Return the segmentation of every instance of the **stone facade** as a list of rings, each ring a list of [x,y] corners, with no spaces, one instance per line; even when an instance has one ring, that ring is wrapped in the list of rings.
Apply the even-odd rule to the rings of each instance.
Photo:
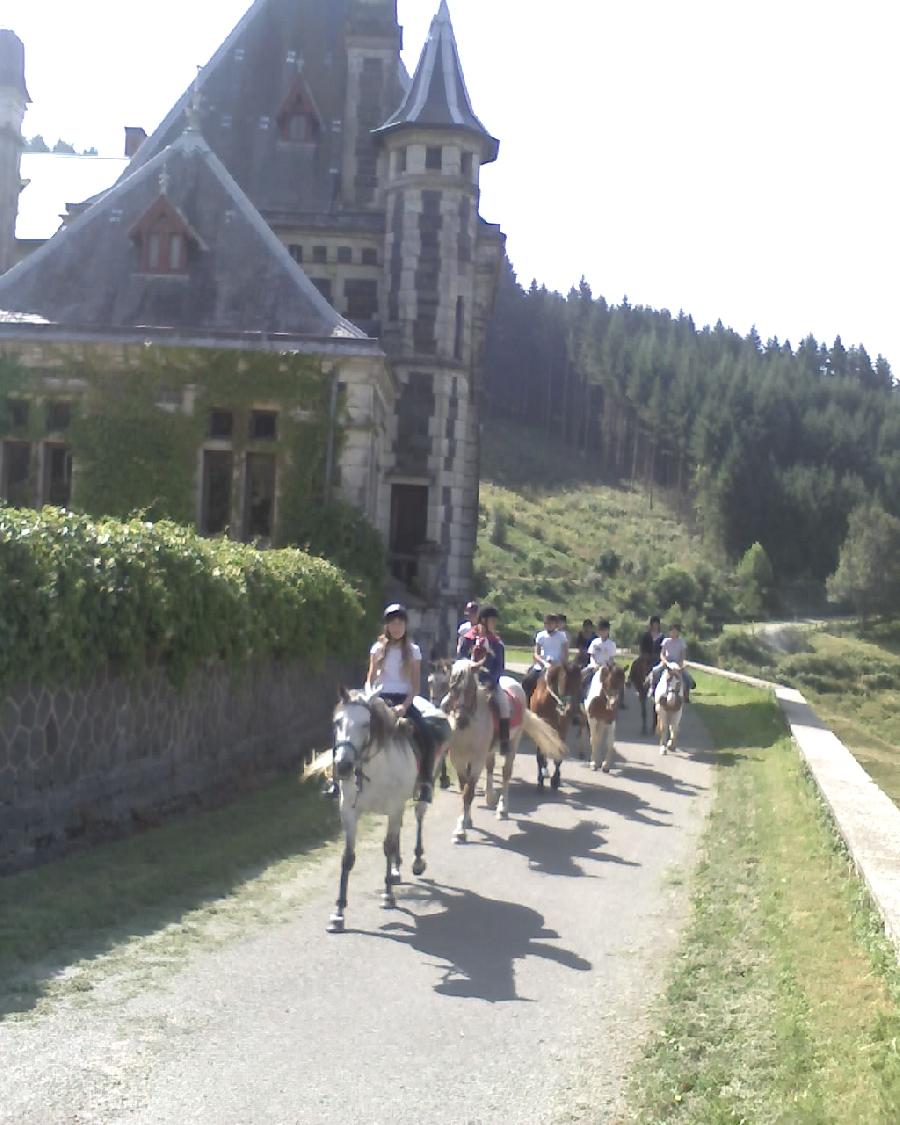
[[[477,526],[479,459],[479,365],[503,253],[503,235],[479,216],[481,168],[496,159],[499,145],[475,115],[466,86],[447,1],[442,0],[412,79],[401,62],[402,35],[395,0],[258,0],[158,128],[138,149],[125,176],[100,201],[74,208],[67,230],[104,205],[116,224],[113,199],[126,183],[163,179],[177,195],[178,168],[166,154],[208,147],[208,164],[218,162],[232,179],[233,213],[264,223],[338,316],[379,343],[393,379],[394,400],[378,391],[373,373],[348,383],[348,400],[371,419],[386,402],[384,421],[390,444],[385,450],[358,428],[345,452],[339,477],[343,494],[364,509],[386,539],[391,559],[391,598],[409,602],[416,632],[427,647],[449,651],[461,605],[471,596],[472,563]],[[209,261],[217,240],[204,237],[186,203],[178,210],[194,261]],[[153,307],[153,320],[144,306],[132,316],[131,324],[185,324],[186,311],[169,300]],[[0,309],[36,314],[60,324],[55,311],[10,304],[0,282]],[[232,329],[245,332],[245,298],[217,303],[234,311]],[[224,292],[235,267],[224,262],[210,274]],[[70,322],[94,325],[101,314],[100,302]],[[203,188],[192,188],[183,198],[204,201]],[[119,276],[120,287],[135,274],[133,266]],[[185,143],[185,132],[197,132],[197,141]]]
[[[267,664],[253,669],[208,668],[194,674],[184,689],[175,688],[162,671],[151,671],[132,681],[108,673],[76,688],[21,684],[7,693],[0,709],[0,875],[60,855],[76,847],[157,824],[161,818],[183,810],[211,806],[300,765],[308,751],[328,744],[335,686],[344,670],[332,666],[313,673],[298,665]],[[348,683],[360,677],[347,670]]]

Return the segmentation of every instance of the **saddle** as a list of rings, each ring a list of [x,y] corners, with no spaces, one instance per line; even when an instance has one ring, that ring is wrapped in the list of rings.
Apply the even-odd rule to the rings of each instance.
[[[522,725],[525,706],[524,701],[507,689],[503,688],[504,692],[511,703],[510,716],[510,731],[518,729]],[[499,737],[499,715],[492,695],[491,700],[491,713],[495,739]]]

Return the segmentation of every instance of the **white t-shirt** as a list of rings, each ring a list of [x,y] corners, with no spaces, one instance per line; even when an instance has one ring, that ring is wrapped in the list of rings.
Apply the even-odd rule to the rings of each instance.
[[[591,662],[599,668],[612,662],[616,655],[617,649],[614,641],[611,638],[603,639],[599,637],[593,641],[589,647],[588,652]]]
[[[544,660],[552,664],[562,662],[564,652],[567,646],[566,634],[558,630],[553,633],[543,630],[535,636],[535,647]]]
[[[462,638],[468,632],[476,626],[466,619],[458,626],[458,638]]]
[[[680,665],[684,663],[686,655],[686,641],[681,637],[673,638],[667,636],[662,643],[661,652],[668,662]]]
[[[407,696],[413,688],[403,669],[402,647],[398,645],[390,645],[387,649],[383,665],[374,685],[381,693]],[[421,662],[422,657],[420,648],[414,643],[410,642],[412,662]],[[370,650],[370,656],[378,656],[381,652],[381,644],[376,642]]]

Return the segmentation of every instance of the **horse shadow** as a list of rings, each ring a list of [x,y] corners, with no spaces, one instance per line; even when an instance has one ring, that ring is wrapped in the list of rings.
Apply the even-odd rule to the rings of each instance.
[[[654,806],[637,795],[627,791],[606,786],[582,783],[570,776],[563,781],[565,788],[559,791],[539,791],[527,785],[517,785],[510,793],[510,807],[518,815],[529,815],[539,810],[543,804],[563,802],[574,810],[587,813],[604,810],[648,826],[669,827],[667,822],[658,817],[671,817],[670,811]]]
[[[707,787],[694,784],[674,777],[664,771],[647,766],[625,763],[620,766],[613,765],[619,775],[632,781],[655,785],[661,789],[679,796],[692,796],[706,791]]]
[[[598,829],[604,827],[582,819],[573,827],[549,825],[538,820],[518,819],[515,823],[518,831],[505,838],[481,829],[484,845],[495,846],[522,855],[528,862],[530,869],[542,873],[566,877],[598,877],[587,872],[577,861],[581,859],[636,867],[640,865],[602,849],[607,840]]]
[[[549,943],[560,938],[557,932],[546,927],[544,916],[529,907],[506,901],[489,899],[473,891],[422,880],[418,887],[421,901],[443,909],[419,913],[403,910],[409,921],[388,922],[370,936],[405,944],[433,961],[442,974],[433,991],[443,996],[484,1000],[492,1003],[529,1000],[518,994],[515,976],[515,962],[533,956],[549,960],[573,971],[586,972],[592,969],[592,963],[572,952]]]

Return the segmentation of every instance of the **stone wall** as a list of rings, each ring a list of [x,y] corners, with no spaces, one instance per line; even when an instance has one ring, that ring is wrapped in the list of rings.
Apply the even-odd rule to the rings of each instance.
[[[331,714],[342,670],[334,666],[310,675],[298,664],[270,665],[236,671],[218,665],[195,673],[182,690],[173,686],[163,672],[152,670],[133,682],[107,673],[78,688],[50,688],[28,683],[8,692],[0,710],[0,875],[59,855],[77,846],[156,824],[169,813],[216,804],[300,764],[309,750],[328,744]]]

